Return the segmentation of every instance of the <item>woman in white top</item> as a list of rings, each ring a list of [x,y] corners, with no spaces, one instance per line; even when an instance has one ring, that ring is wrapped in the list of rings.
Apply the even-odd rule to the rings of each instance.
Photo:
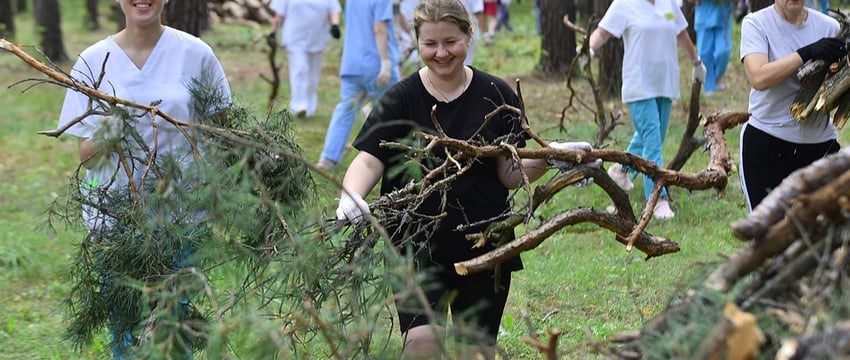
[[[777,0],[773,5],[745,16],[742,24],[740,52],[747,78],[752,87],[749,98],[750,118],[741,131],[739,175],[749,210],[755,208],[767,195],[769,191],[779,185],[783,179],[796,170],[804,167],[828,154],[838,151],[837,133],[828,114],[824,113],[811,116],[803,122],[797,122],[789,112],[790,106],[801,86],[795,75],[798,69],[807,61],[820,59],[830,63],[847,54],[844,43],[832,37],[837,35],[840,25],[836,20],[804,6],[803,1]]]
[[[160,199],[169,186],[190,191],[196,180],[191,166],[202,152],[191,129],[181,129],[159,117],[151,117],[150,113],[135,108],[102,109],[95,103],[94,110],[113,112],[113,116],[90,115],[80,120],[90,105],[89,97],[70,88],[66,94],[59,120],[59,129],[68,127],[65,133],[79,138],[79,159],[87,169],[81,192],[86,195],[83,217],[96,243],[103,244],[99,239],[111,236],[120,231],[113,228],[130,221],[109,210],[119,206],[143,206],[137,200],[151,194],[150,188],[160,186]],[[81,81],[90,82],[101,77],[99,91],[143,105],[156,104],[157,108],[175,119],[185,122],[196,122],[206,117],[222,115],[231,104],[231,93],[222,67],[211,48],[197,37],[163,25],[160,20],[166,0],[150,0],[145,3],[131,0],[119,0],[126,22],[126,28],[94,44],[81,53],[70,74]],[[115,359],[131,358],[138,333],[132,333],[138,327],[141,305],[127,308],[109,307],[108,326],[112,333],[112,349]],[[121,273],[108,265],[100,265],[98,270],[100,277],[99,293],[108,305],[117,297],[140,294]],[[169,224],[181,221],[190,225],[200,223],[202,214],[175,211],[164,216],[162,223]],[[187,252],[162,253],[165,270],[175,271],[185,265]],[[183,175],[157,181],[158,170],[165,164],[179,166]],[[188,359],[192,357],[191,345],[179,342],[169,355],[173,358]],[[199,103],[197,89],[211,89],[205,105]],[[174,313],[183,320],[189,304],[186,299]],[[118,235],[129,241],[144,241],[140,233]],[[72,296],[72,307],[77,308],[76,298]],[[119,298],[118,303],[132,300]],[[149,279],[134,279],[143,283]],[[98,314],[88,314],[96,319]]]
[[[290,111],[300,117],[309,117],[314,115],[317,107],[318,98],[317,93],[320,80],[324,53],[330,38],[340,39],[339,27],[341,8],[338,0],[272,0],[269,7],[277,13],[272,26],[273,30],[281,29],[280,42],[287,52],[290,86],[290,101],[288,107]]]
[[[673,99],[678,99],[680,94],[677,46],[682,47],[694,64],[694,78],[703,81],[705,77],[705,69],[687,32],[687,22],[682,12],[673,0],[614,0],[590,38],[591,55],[611,37],[623,38],[625,49],[622,70],[622,101],[627,103],[636,131],[626,151],[633,153],[662,166],[662,148],[665,137]],[[665,188],[654,210],[654,218],[668,219],[674,216],[668,201]],[[627,190],[633,186],[630,178],[621,165],[615,164],[609,170],[609,174],[622,187]],[[649,176],[644,176],[644,194],[649,197],[654,185]]]

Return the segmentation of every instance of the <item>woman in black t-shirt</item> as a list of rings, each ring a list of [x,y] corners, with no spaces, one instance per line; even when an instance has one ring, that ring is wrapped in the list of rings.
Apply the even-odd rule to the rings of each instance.
[[[402,143],[411,140],[417,132],[436,133],[430,110],[436,105],[436,118],[445,134],[454,139],[474,140],[492,144],[509,143],[519,147],[525,146],[525,137],[518,114],[505,110],[485,123],[484,117],[503,103],[519,108],[519,99],[507,83],[497,77],[463,65],[472,34],[469,16],[460,0],[422,0],[415,9],[413,22],[420,55],[425,66],[389,89],[373,109],[354,143],[354,147],[360,151],[347,169],[337,215],[340,220],[358,221],[370,210],[363,198],[382,178],[381,195],[403,188],[412,179],[397,167],[408,161],[418,161],[417,167],[432,169],[444,161],[444,149],[432,149],[426,159],[415,159],[397,148],[382,146],[384,142]],[[493,218],[509,213],[508,190],[519,187],[523,180],[519,168],[510,157],[482,157],[475,160],[471,167],[452,181],[445,193],[433,194],[422,203],[410,217],[430,218],[440,215],[438,226],[430,231],[412,235],[415,225],[385,224],[402,252],[412,251],[417,273],[428,275],[421,286],[430,304],[423,304],[413,295],[410,299],[402,294],[413,294],[409,289],[395,288],[396,302],[404,344],[403,356],[432,358],[440,353],[439,339],[447,310],[451,309],[454,324],[462,335],[459,349],[461,358],[477,354],[493,359],[497,333],[509,290],[511,272],[523,268],[519,256],[502,264],[498,271],[462,276],[455,274],[452,263],[470,259],[493,249],[492,243],[476,248],[464,235],[483,231]],[[544,159],[523,159],[522,169],[530,182],[538,179],[550,167]],[[552,148],[591,150],[588,143],[551,143]],[[425,309],[431,309],[443,318],[431,319]],[[513,239],[513,234],[507,234],[506,239]]]

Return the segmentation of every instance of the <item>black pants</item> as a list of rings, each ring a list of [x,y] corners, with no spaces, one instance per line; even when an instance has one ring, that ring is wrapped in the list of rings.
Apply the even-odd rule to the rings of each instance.
[[[768,134],[752,126],[745,125],[741,138],[740,178],[743,190],[750,212],[764,199],[771,190],[775,188],[789,175],[795,171],[809,165],[815,161],[840,150],[840,144],[834,139],[822,143],[806,144],[799,144],[785,141]]]

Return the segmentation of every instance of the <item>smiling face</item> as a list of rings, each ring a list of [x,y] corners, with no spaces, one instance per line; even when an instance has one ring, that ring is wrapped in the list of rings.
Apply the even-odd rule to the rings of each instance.
[[[457,24],[445,21],[437,22],[425,22],[420,25],[418,32],[418,47],[422,60],[431,71],[436,74],[442,76],[447,76],[463,69],[463,63],[467,55],[467,51],[470,43],[470,36],[465,32],[461,30]]]
[[[128,27],[133,26],[140,26],[142,27],[161,24],[161,18],[164,7],[168,0],[116,0],[118,1],[125,16]]]

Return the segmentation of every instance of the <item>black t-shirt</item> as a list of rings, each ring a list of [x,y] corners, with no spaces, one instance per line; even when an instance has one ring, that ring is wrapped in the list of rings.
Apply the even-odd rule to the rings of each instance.
[[[502,111],[482,128],[484,117],[502,103],[519,107],[519,101],[512,88],[503,80],[474,68],[470,85],[461,96],[448,103],[439,102],[425,89],[418,71],[387,90],[369,116],[354,143],[354,147],[375,156],[383,162],[385,169],[382,179],[381,194],[386,194],[403,187],[412,181],[420,179],[401,169],[411,169],[410,160],[432,170],[446,157],[442,148],[432,149],[429,160],[412,160],[412,156],[401,150],[382,147],[381,142],[411,143],[419,131],[437,134],[431,118],[431,109],[436,104],[436,119],[449,137],[464,140],[478,140],[483,143],[493,144],[506,142],[523,148],[527,135],[522,131],[519,116],[511,111]],[[510,211],[508,200],[509,191],[500,181],[497,174],[497,157],[484,157],[476,159],[472,167],[453,181],[446,194],[445,215],[433,233],[412,239],[417,246],[427,245],[432,262],[447,265],[472,258],[493,249],[493,245],[472,249],[473,242],[465,239],[465,234],[480,232],[487,227],[487,223],[479,224],[461,232],[457,230],[457,226],[482,222]],[[435,215],[440,214],[442,195],[436,193],[416,210],[417,214]],[[522,269],[521,260],[517,257],[503,264],[504,271]],[[399,234],[406,233],[392,228],[388,229]],[[394,238],[397,244],[403,239]],[[470,138],[478,131],[476,139]],[[512,232],[507,238],[515,238]]]

